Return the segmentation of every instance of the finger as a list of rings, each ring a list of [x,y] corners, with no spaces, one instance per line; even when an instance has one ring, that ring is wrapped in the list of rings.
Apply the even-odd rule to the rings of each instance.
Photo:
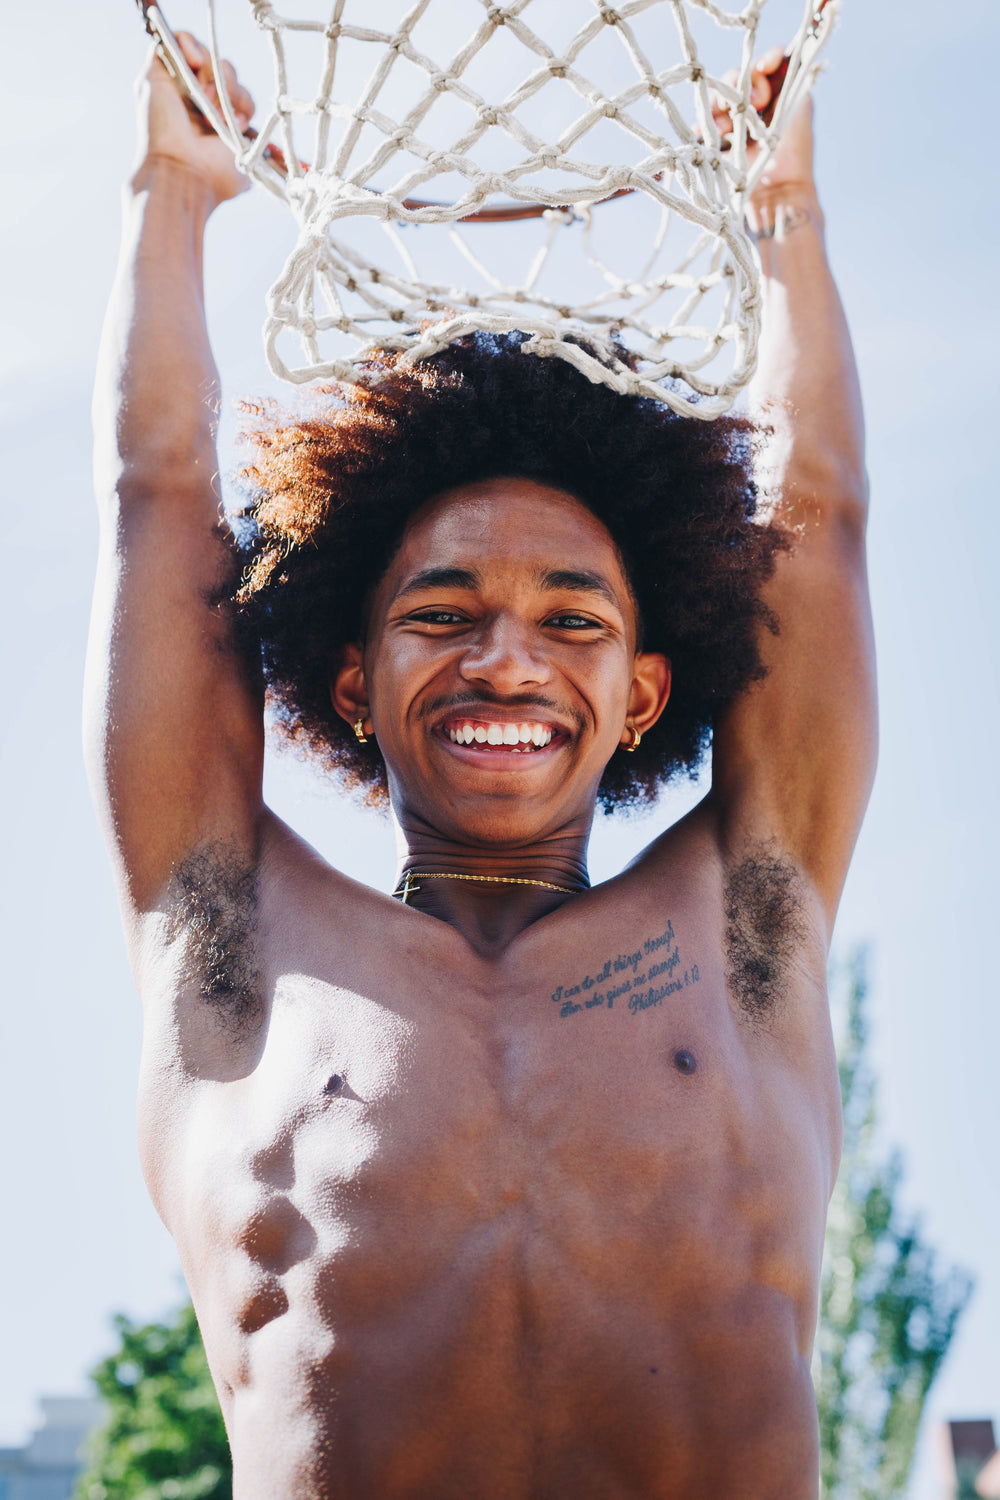
[[[223,82],[235,115],[240,121],[243,128],[248,124],[254,113],[254,100],[249,92],[240,82],[234,66],[226,60],[222,61]]]
[[[244,88],[240,86],[233,98],[234,111],[243,131],[248,126],[253,117],[255,110],[255,102],[251,94]]]
[[[733,125],[731,113],[726,109],[717,109],[713,108],[713,120],[717,130],[721,136],[725,137],[731,134],[733,130]]]
[[[772,74],[778,70],[785,56],[784,49],[780,46],[775,46],[770,49],[754,62],[754,71],[768,75]]]
[[[199,81],[206,81],[201,75],[207,67],[208,73],[208,81],[212,81],[210,52],[192,34],[184,31],[178,31],[175,35],[185,60],[192,71],[199,76]]]
[[[753,108],[759,111],[765,108],[770,103],[772,96],[772,86],[769,78],[764,72],[754,69],[751,74],[751,88],[750,101]]]
[[[733,127],[732,115],[730,102],[717,91],[713,91],[710,98],[710,103],[714,122],[721,135],[726,136],[732,133]],[[721,81],[737,92],[739,87],[739,70],[731,69],[724,74]]]

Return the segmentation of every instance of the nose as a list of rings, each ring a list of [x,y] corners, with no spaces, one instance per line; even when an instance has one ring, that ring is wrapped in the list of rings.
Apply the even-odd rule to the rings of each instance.
[[[512,694],[547,683],[551,676],[551,669],[541,641],[537,637],[534,627],[507,614],[501,613],[484,622],[462,655],[459,666],[462,677],[471,683],[487,684],[496,694]]]

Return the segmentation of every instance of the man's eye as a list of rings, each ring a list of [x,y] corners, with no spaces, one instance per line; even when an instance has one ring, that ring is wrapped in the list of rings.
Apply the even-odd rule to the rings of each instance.
[[[408,617],[413,622],[434,625],[451,625],[465,623],[465,617],[452,611],[444,610],[423,610]]]
[[[567,612],[550,618],[548,624],[556,628],[573,630],[594,629],[600,628],[598,621],[586,616]]]

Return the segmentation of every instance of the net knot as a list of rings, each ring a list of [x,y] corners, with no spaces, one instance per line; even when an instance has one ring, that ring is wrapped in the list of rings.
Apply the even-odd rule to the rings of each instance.
[[[565,59],[559,58],[551,58],[548,64],[548,70],[553,77],[564,78],[568,68],[568,64]]]
[[[342,26],[339,21],[333,20],[327,25],[324,34],[328,40],[337,40],[341,36],[342,30]]]
[[[276,30],[278,27],[273,14],[273,6],[269,0],[251,0],[254,19],[256,24],[262,29]]]
[[[442,71],[434,72],[430,77],[430,81],[432,88],[439,92],[443,92],[448,89],[450,82],[450,78],[448,74]]]
[[[619,12],[611,8],[605,8],[602,12],[602,19],[606,24],[614,26],[621,24],[622,19]]]
[[[289,177],[284,184],[285,196],[293,203],[302,201],[313,188],[313,183],[307,181],[307,177]]]
[[[509,17],[509,13],[505,10],[499,7],[493,6],[488,9],[487,14],[489,20],[495,26],[503,26]]]
[[[487,126],[492,126],[497,124],[499,116],[496,108],[491,106],[484,105],[479,108],[477,113],[477,117],[480,123]]]

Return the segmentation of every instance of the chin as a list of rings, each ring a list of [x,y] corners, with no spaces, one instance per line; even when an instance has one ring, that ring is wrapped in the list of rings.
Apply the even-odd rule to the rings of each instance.
[[[462,843],[471,843],[484,847],[525,847],[571,827],[590,826],[595,812],[597,786],[575,797],[567,797],[565,787],[547,796],[529,793],[523,788],[508,785],[474,794],[461,793],[450,787],[426,789],[420,804],[433,815],[421,814],[423,820],[438,828],[441,833]]]

